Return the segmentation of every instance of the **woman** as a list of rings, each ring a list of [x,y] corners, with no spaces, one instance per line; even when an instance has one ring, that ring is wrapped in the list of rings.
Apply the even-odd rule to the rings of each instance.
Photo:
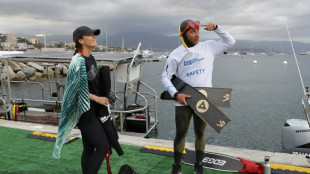
[[[100,29],[91,29],[85,26],[80,26],[73,33],[73,41],[74,39],[76,49],[71,61],[66,82],[66,89],[64,95],[61,116],[59,121],[58,136],[55,145],[53,156],[59,160],[61,148],[65,140],[69,135],[71,130],[77,125],[80,130],[82,135],[83,147],[83,151],[81,159],[82,168],[84,174],[97,174],[105,157],[105,156],[110,154],[110,146],[103,128],[97,117],[97,110],[100,105],[107,107],[109,103],[108,98],[99,96],[99,84],[98,67],[94,58],[91,54],[92,50],[97,46],[96,36],[100,34]]]

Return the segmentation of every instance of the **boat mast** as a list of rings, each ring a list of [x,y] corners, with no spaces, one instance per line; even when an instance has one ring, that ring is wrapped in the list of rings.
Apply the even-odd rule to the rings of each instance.
[[[124,37],[123,35],[122,44],[122,49],[121,49],[123,53],[124,51]]]
[[[287,23],[285,20],[286,27],[290,41],[293,53],[296,63],[300,79],[302,84],[302,88],[305,96],[308,94],[306,93],[304,84],[301,74],[297,58],[295,52],[292,40],[290,34]]]
[[[105,23],[105,35],[106,39],[105,37],[106,43],[106,49],[108,53],[109,49],[108,51],[108,45],[107,32],[107,27]]]

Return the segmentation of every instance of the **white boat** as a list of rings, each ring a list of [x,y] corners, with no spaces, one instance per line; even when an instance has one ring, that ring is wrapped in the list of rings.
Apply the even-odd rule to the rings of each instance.
[[[152,57],[154,53],[152,53],[154,52],[148,49],[147,50],[143,50],[142,54],[144,58],[148,58]]]
[[[310,55],[310,51],[303,53],[298,54],[301,55]]]
[[[159,61],[161,61],[165,59],[167,59],[168,56],[164,55],[162,55],[158,57]]]
[[[256,55],[252,52],[247,53],[248,56],[254,56]]]
[[[257,60],[253,60],[253,64],[257,64],[258,63]]]
[[[239,52],[235,52],[231,55],[236,56],[241,56]]]
[[[152,51],[148,49],[144,50],[143,49],[142,54],[143,58],[151,58],[153,55],[154,54],[153,51]],[[132,54],[135,54],[136,52],[137,51],[133,51]]]

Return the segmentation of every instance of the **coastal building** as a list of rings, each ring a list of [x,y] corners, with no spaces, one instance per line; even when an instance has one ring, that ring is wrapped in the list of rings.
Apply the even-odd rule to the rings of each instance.
[[[27,50],[28,48],[28,47],[27,43],[17,43],[17,49],[20,50]]]
[[[6,47],[6,42],[1,42],[0,45],[3,49],[4,48]]]
[[[5,38],[4,34],[1,34],[0,32],[0,43],[5,42],[6,38]]]
[[[99,50],[104,50],[105,47],[103,45],[99,45],[97,46]]]
[[[29,41],[34,45],[39,44],[39,39],[37,38],[30,38]]]
[[[75,48],[75,43],[73,42],[65,42],[65,47],[66,49],[70,49],[74,50]]]
[[[3,35],[7,38],[6,39],[4,46],[4,49],[7,50],[15,50],[15,48],[17,45],[17,39],[16,34],[12,33],[8,33]]]
[[[38,51],[38,49],[33,46],[35,45],[27,45],[27,51],[30,52]]]
[[[47,46],[48,47],[57,47],[62,44],[60,43],[62,42],[57,41],[52,41],[48,43]]]

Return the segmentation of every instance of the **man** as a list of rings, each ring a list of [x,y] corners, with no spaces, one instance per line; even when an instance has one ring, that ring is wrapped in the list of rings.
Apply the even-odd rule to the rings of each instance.
[[[171,52],[167,60],[162,77],[162,83],[165,88],[177,101],[175,111],[176,135],[174,141],[174,162],[172,168],[172,174],[181,174],[181,166],[180,164],[185,144],[185,139],[191,118],[193,115],[194,125],[195,139],[196,161],[194,169],[194,173],[203,174],[202,160],[205,147],[205,133],[206,123],[199,118],[187,105],[186,98],[191,96],[184,94],[178,92],[171,82],[172,76],[175,75],[177,76],[186,83],[193,87],[212,87],[212,80],[213,64],[215,55],[223,52],[235,43],[235,41],[233,37],[221,27],[212,22],[202,25],[205,30],[215,32],[222,39],[217,41],[213,40],[203,41],[205,42],[199,42],[199,33],[200,21],[186,20],[181,23],[179,28],[180,38],[183,44]]]

